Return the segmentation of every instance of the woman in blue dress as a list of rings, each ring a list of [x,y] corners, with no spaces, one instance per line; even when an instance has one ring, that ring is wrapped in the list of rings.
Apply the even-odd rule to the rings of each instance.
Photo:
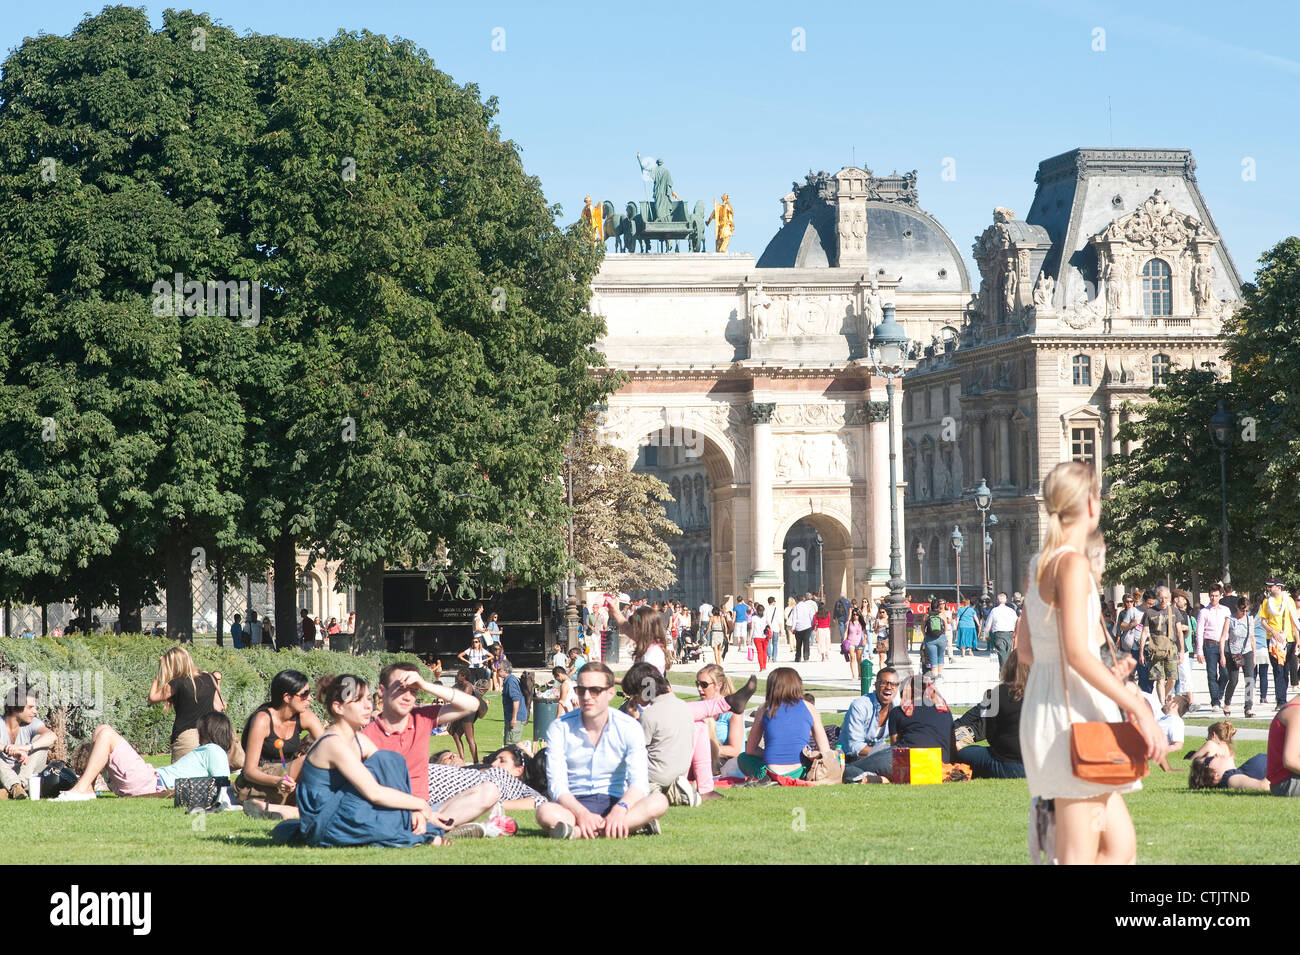
[[[976,611],[969,601],[964,601],[956,619],[957,629],[957,640],[956,645],[960,655],[967,656],[972,656],[977,648],[977,635],[978,631]]]
[[[278,841],[304,841],[311,846],[409,846],[427,843],[440,844],[448,822],[436,815],[427,803],[410,793],[410,778],[404,757],[394,751],[378,751],[374,743],[358,731],[372,719],[373,705],[366,681],[354,675],[324,676],[318,684],[317,697],[333,720],[307,752],[297,784],[298,819],[280,823],[271,834]]]

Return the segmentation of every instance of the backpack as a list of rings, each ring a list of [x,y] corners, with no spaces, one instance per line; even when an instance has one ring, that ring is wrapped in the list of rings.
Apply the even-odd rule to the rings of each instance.
[[[926,629],[929,636],[932,637],[946,633],[946,624],[941,615],[934,613],[929,613],[926,618]]]

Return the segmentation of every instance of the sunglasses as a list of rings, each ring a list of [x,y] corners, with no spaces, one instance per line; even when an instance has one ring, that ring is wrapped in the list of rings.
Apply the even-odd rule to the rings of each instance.
[[[708,681],[697,681],[695,685],[699,688],[705,688],[709,686],[713,685],[713,683]]]
[[[300,699],[310,699],[312,692],[310,688],[308,688],[294,695]]]
[[[604,686],[591,686],[575,685],[575,692],[579,695],[591,694],[596,695],[612,688],[610,685]]]
[[[897,688],[900,684],[897,682],[887,682],[881,681],[879,685],[882,688]]]

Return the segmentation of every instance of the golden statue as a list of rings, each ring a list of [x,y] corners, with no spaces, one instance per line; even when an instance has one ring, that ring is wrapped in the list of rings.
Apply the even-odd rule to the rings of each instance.
[[[734,231],[734,219],[733,210],[729,200],[729,195],[724,193],[721,199],[721,203],[714,202],[713,211],[706,221],[706,225],[713,223],[716,217],[715,249],[718,252],[726,252],[728,243]]]
[[[603,206],[600,202],[593,205],[593,199],[587,195],[584,199],[584,206],[581,213],[581,220],[586,222],[591,231],[591,238],[593,245],[600,246],[604,245],[603,222]]]

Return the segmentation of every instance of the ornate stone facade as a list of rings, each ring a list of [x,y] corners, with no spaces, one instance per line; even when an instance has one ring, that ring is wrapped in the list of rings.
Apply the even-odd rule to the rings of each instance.
[[[1028,560],[1039,544],[1046,518],[1041,505],[1041,479],[1061,460],[1086,459],[1101,471],[1116,448],[1115,434],[1170,368],[1222,364],[1221,322],[1239,304],[1240,279],[1194,180],[1195,163],[1186,150],[1077,150],[1041,163],[1037,178],[1039,188],[1025,223],[1001,207],[973,247],[981,273],[980,293],[953,348],[929,349],[904,382],[904,468],[908,483],[908,538],[905,545],[910,581],[923,573],[927,589],[953,587],[956,570],[950,537],[958,524],[967,543],[962,556],[962,586],[979,590],[982,571],[981,523],[970,492],[984,478],[995,494],[990,575],[998,588],[1021,590]]]

